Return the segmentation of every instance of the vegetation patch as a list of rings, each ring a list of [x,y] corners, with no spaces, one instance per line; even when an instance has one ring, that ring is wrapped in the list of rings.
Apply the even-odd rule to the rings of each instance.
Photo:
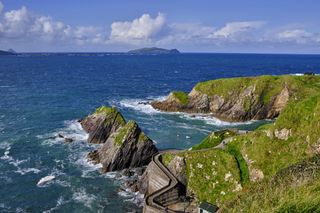
[[[172,92],[172,93],[175,98],[179,100],[179,102],[183,105],[187,105],[189,103],[189,99],[188,95],[184,92],[179,91],[176,91]]]
[[[198,144],[192,147],[192,150],[198,150],[203,149],[212,148],[218,145],[225,139],[237,135],[236,131],[230,129],[226,129],[224,130],[213,132],[210,134]]]
[[[291,100],[297,101],[301,100],[320,91],[320,77],[307,75],[301,76],[285,75],[277,76],[265,75],[266,76],[232,78],[212,80],[198,83],[195,87],[198,92],[211,96],[218,95],[222,97],[226,100],[228,100],[233,97],[236,97],[250,87],[254,88],[253,92],[260,99],[255,101],[260,101],[264,104],[267,104],[271,102],[271,99],[280,93],[284,87],[288,87],[294,96]],[[245,109],[249,108],[249,103],[245,100],[244,105]]]
[[[238,196],[231,201],[228,202],[222,207],[229,212],[320,212],[320,196],[319,192],[320,188],[320,158],[318,156],[312,158],[291,166],[283,170],[273,178],[269,180],[254,184],[249,187]]]
[[[95,114],[100,114],[102,113],[106,115],[107,116],[114,117],[115,121],[122,125],[125,125],[126,123],[126,122],[124,118],[120,112],[114,107],[100,106],[102,107],[100,107],[95,110]],[[106,121],[111,122],[113,121],[113,119],[109,119]]]
[[[240,173],[241,181],[243,185],[248,183],[249,181],[249,170],[246,162],[242,155],[242,154],[239,149],[235,146],[231,144],[228,144],[227,147],[228,154],[229,153],[234,156],[237,162]]]
[[[184,155],[186,161],[187,167],[188,191],[195,194],[199,201],[206,201],[220,205],[225,201],[233,197],[236,193],[242,189],[239,172],[238,168],[237,163],[234,157],[223,150],[215,149],[200,151],[195,151],[185,152]]]
[[[134,127],[135,129],[137,125],[134,121],[129,121],[125,126],[121,128],[117,134],[115,136],[115,144],[119,146],[121,146],[124,141],[127,137],[129,133],[133,131]]]

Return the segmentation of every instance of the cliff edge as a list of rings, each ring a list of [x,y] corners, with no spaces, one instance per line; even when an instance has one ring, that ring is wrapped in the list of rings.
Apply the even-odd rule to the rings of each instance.
[[[320,91],[319,85],[320,81],[320,77],[307,75],[301,76],[285,75],[279,76],[275,76],[265,75],[267,76],[249,77],[233,78],[212,80],[198,83],[189,94],[175,91],[170,93],[166,100],[162,101],[153,101],[151,104],[154,108],[162,111],[175,112],[200,113],[208,113],[222,120],[229,121],[242,121],[268,119],[272,119],[276,118],[289,102],[296,102],[315,93]]]

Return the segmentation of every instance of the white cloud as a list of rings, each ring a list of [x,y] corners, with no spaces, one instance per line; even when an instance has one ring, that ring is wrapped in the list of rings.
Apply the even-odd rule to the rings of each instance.
[[[99,29],[95,27],[91,26],[81,26],[73,27],[62,22],[53,20],[50,16],[42,16],[36,15],[28,11],[28,9],[24,6],[17,10],[12,10],[4,13],[2,18],[0,20],[0,38],[7,39],[18,39],[28,41],[40,40],[44,41],[59,42],[63,41],[66,42],[79,44],[90,43],[104,43]]]
[[[232,22],[228,23],[223,27],[219,30],[214,33],[212,37],[214,38],[223,39],[237,40],[238,39],[243,38],[243,36],[247,33],[252,31],[258,29],[263,26],[264,22],[258,21],[248,21],[246,22]]]
[[[0,0],[0,15],[2,13],[4,6],[2,2]]]
[[[150,41],[155,35],[161,31],[165,24],[166,20],[165,15],[160,12],[157,17],[153,18],[148,14],[144,14],[139,18],[135,19],[132,21],[116,22],[112,23],[111,27],[111,31],[110,40],[113,42],[118,42],[138,44],[138,43]]]
[[[317,41],[320,37],[319,38],[319,34],[312,33],[307,31],[303,29],[295,29],[291,30],[287,30],[280,32],[277,34],[277,38],[281,41],[285,41],[294,42],[302,44],[313,42],[317,42]]]
[[[107,29],[94,26],[72,26],[48,16],[44,16],[32,13],[24,6],[19,9],[8,11],[3,10],[4,7],[0,0],[0,42],[1,46],[5,45],[9,48],[15,48],[18,44],[33,50],[42,46],[44,50],[64,48],[77,48],[75,45],[79,45],[77,51],[83,48],[87,48],[93,51],[97,48],[100,50],[124,50],[129,49],[131,45],[148,46],[155,46],[196,50],[200,49],[210,51],[222,50],[226,51],[230,50],[234,51],[258,48],[273,47],[277,48],[280,46],[286,48],[288,47],[299,50],[309,46],[320,52],[320,32],[311,31],[303,25],[290,25],[280,28],[274,29],[265,27],[264,22],[260,21],[253,21],[231,22],[227,23],[221,28],[200,23],[167,23],[166,16],[162,13],[158,13],[155,17],[148,14],[144,14],[132,20],[113,22],[110,26],[110,34]]]

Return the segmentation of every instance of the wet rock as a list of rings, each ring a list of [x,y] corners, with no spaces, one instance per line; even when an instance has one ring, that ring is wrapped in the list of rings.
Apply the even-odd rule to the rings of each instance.
[[[74,141],[72,138],[68,138],[66,137],[64,138],[66,143],[70,143]]]
[[[64,137],[60,132],[58,135],[59,138],[64,138]]]
[[[98,155],[98,150],[94,150],[94,151],[89,152],[87,156],[87,158],[95,164],[96,164],[100,163],[99,154]]]

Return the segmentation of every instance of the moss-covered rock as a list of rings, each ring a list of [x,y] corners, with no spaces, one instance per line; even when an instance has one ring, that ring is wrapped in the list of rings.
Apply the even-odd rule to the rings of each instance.
[[[320,77],[307,75],[301,76],[283,75],[281,76],[264,76],[220,79],[203,82],[198,83],[188,95],[182,92],[172,92],[165,101],[156,101],[152,102],[152,106],[157,109],[165,111],[178,111],[192,113],[210,113],[223,120],[232,121],[244,121],[254,119],[271,119],[276,118],[289,102],[298,102],[311,95],[317,94],[320,90]]]
[[[133,121],[126,123],[122,115],[114,108],[104,106],[99,108],[92,114],[81,121],[81,123],[84,128],[89,134],[88,142],[99,143],[103,143],[101,148],[92,152],[87,156],[96,163],[101,163],[103,167],[104,172],[119,170],[130,168],[140,167],[148,164],[154,154],[158,152],[152,140],[142,132],[137,123]]]
[[[115,132],[126,124],[126,122],[122,115],[118,111],[116,108],[106,107],[108,106],[104,106],[97,108],[94,113],[81,120],[81,124],[83,128],[89,135],[88,141],[91,143],[105,143],[105,142],[112,133]]]
[[[121,170],[125,168],[131,168],[140,167],[148,164],[151,160],[152,156],[158,152],[152,140],[143,133],[135,121],[130,121],[118,131],[112,134],[108,139],[104,145],[98,150],[99,156],[99,161],[102,165],[105,172],[112,171]]]

